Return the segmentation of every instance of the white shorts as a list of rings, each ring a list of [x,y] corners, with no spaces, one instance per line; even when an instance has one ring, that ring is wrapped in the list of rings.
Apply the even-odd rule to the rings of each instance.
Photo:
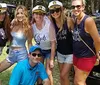
[[[65,55],[60,54],[62,53],[57,52],[58,62],[61,63],[66,63],[73,64],[73,54]]]

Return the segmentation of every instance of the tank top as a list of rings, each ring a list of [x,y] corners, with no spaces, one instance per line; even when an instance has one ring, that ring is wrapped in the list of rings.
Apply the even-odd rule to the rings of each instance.
[[[33,32],[35,41],[36,41],[36,44],[38,44],[42,50],[50,50],[51,48],[50,40],[49,33],[50,23],[51,23],[49,19],[46,17],[44,17],[44,20],[45,24],[41,30],[38,29],[35,23],[32,25]]]
[[[59,32],[59,28],[58,28],[54,19],[53,18],[53,22],[55,27],[57,42],[57,51],[62,54],[64,55],[71,54],[72,54],[73,50],[72,43],[73,43],[72,34],[69,30],[67,25],[67,21],[65,21],[63,25],[63,29]]]
[[[84,57],[89,57],[94,56],[94,55],[88,47],[80,40],[79,35],[80,35],[81,37],[85,42],[85,44],[86,42],[88,46],[95,52],[95,49],[93,44],[93,40],[91,36],[87,33],[86,33],[84,28],[85,26],[85,21],[88,17],[86,14],[80,24],[76,24],[75,22],[73,33],[73,54],[77,57],[79,58]],[[78,36],[78,32],[79,34]]]
[[[13,39],[11,45],[11,46],[16,47],[27,47],[25,46],[26,38],[22,32],[11,32],[12,37]]]

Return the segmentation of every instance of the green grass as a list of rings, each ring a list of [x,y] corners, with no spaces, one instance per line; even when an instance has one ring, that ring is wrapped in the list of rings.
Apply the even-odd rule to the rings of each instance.
[[[14,65],[13,66],[6,70],[1,73],[0,74],[0,80],[2,83],[2,85],[8,85],[8,83],[12,69],[13,69]],[[2,56],[1,54],[0,57],[0,62],[6,58],[7,57],[6,50],[6,46],[3,50]]]

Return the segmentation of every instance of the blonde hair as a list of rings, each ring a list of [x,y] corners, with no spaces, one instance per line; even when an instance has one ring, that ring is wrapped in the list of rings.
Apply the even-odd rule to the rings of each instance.
[[[63,25],[67,18],[62,8],[60,19],[61,23],[61,26],[59,30],[60,32],[63,28]]]
[[[28,11],[25,6],[21,5],[20,5],[16,8],[15,13],[15,15],[14,19],[11,24],[12,27],[17,26],[19,23],[17,19],[18,10],[20,9],[24,10],[23,11],[24,16],[25,14],[24,19],[22,22],[22,27],[23,29],[22,30],[25,36],[28,37],[30,33],[28,32],[31,30],[30,27],[31,29],[28,17]]]
[[[86,0],[78,0],[83,2],[82,3],[85,7],[86,5]],[[78,1],[76,0],[71,0],[74,1]]]

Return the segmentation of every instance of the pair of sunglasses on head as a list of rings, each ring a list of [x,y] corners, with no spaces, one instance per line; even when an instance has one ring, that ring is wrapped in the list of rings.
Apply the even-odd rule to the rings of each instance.
[[[56,9],[50,9],[49,11],[52,15],[55,11],[57,13],[62,10],[60,9],[62,8],[54,8]]]
[[[39,56],[37,57],[42,57],[42,54],[41,53],[37,54],[38,53],[32,53],[31,55],[34,57]]]

